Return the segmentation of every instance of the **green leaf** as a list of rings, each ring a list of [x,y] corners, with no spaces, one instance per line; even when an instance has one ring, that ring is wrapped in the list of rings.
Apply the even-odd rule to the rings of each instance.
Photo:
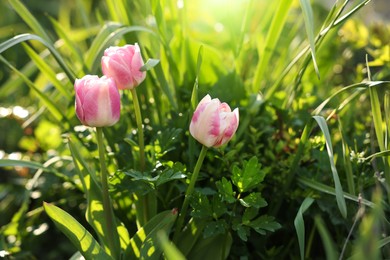
[[[224,177],[222,177],[222,180],[216,182],[216,186],[219,192],[219,194],[221,194],[223,200],[229,203],[233,203],[236,201],[235,194],[232,187],[232,183]]]
[[[69,100],[73,97],[72,96],[69,90],[65,88],[64,84],[57,79],[56,73],[53,69],[51,65],[44,60],[41,55],[39,55],[30,47],[27,44],[23,43],[23,46],[26,52],[34,63],[35,63],[39,70],[41,72],[46,76],[59,92]]]
[[[140,71],[146,71],[150,70],[156,66],[158,63],[159,65],[160,60],[156,59],[148,59],[146,63],[140,68]]]
[[[300,250],[301,260],[305,259],[304,258],[305,238],[305,226],[303,216],[304,212],[309,208],[314,201],[314,199],[307,197],[302,203],[294,220],[294,225],[297,233],[299,246]]]
[[[329,232],[326,228],[324,223],[321,217],[320,216],[316,216],[314,219],[320,235],[322,240],[322,244],[324,247],[327,258],[328,259],[338,259],[337,252],[336,248]]]
[[[52,55],[68,77],[70,81],[70,82],[74,82],[76,78],[73,72],[68,66],[65,62],[62,57],[56,49],[51,43],[40,37],[36,35],[32,34],[20,34],[0,44],[0,54],[6,50],[19,43],[30,40],[36,40],[40,42],[47,47]]]
[[[42,102],[48,109],[56,120],[60,121],[64,120],[68,120],[67,119],[63,112],[59,109],[57,105],[55,105],[53,101],[43,92],[32,82],[21,72],[18,70],[7,61],[4,57],[0,55],[0,61],[2,62],[12,70],[21,78],[25,81],[25,82],[37,95]],[[0,48],[1,50],[1,45]]]
[[[256,68],[255,72],[254,81],[252,85],[254,86],[254,91],[258,91],[266,69],[269,65],[270,58],[272,57],[273,52],[277,49],[276,46],[281,33],[283,28],[286,21],[287,15],[293,1],[291,0],[281,0],[275,13],[266,37],[265,43],[261,41],[261,52],[258,54],[261,58]]]
[[[49,169],[41,164],[36,162],[31,161],[19,160],[4,159],[0,159],[0,167],[25,167],[33,169],[40,169],[44,171],[49,171]]]
[[[208,260],[225,259],[229,254],[232,243],[232,237],[230,233],[225,234],[213,236],[205,239],[201,239],[197,242],[188,255],[186,255],[187,259],[196,260]]]
[[[239,200],[242,206],[243,205],[245,207],[249,207],[260,208],[265,207],[269,204],[264,200],[266,199],[262,198],[261,193],[257,192],[253,192],[255,193],[251,193],[247,196],[246,197]]]
[[[327,150],[329,159],[330,161],[331,169],[335,186],[336,196],[336,200],[341,214],[345,219],[347,216],[347,210],[345,200],[343,195],[343,191],[337,171],[335,164],[331,139],[328,127],[324,118],[320,116],[313,116],[313,117],[316,121],[320,127],[325,137]]]
[[[46,212],[56,225],[68,238],[86,259],[113,259],[108,255],[106,254],[99,244],[87,230],[69,214],[61,209],[53,205],[48,203],[44,203],[44,209]]]
[[[202,63],[203,55],[203,45],[201,45],[198,52],[197,67],[197,72],[191,96],[191,106],[193,110],[195,110],[198,104],[198,87],[200,68]]]
[[[160,230],[157,234],[158,240],[163,250],[164,254],[164,258],[167,260],[183,260],[187,259],[185,257],[175,245],[169,241],[168,237],[165,232],[161,231]]]
[[[8,0],[8,1],[14,9],[24,21],[35,33],[41,36],[45,40],[50,42],[50,39],[48,35],[46,30],[42,27],[38,21],[29,11],[26,7],[21,1],[17,0]]]
[[[250,208],[246,208],[242,217],[242,223],[246,225],[250,223],[251,220],[255,218],[258,214],[259,210],[258,209],[253,207],[248,207]]]
[[[320,76],[317,63],[316,61],[315,46],[314,27],[314,23],[312,7],[311,8],[310,0],[300,0],[301,8],[302,6],[303,15],[305,23],[306,33],[307,33],[310,45],[313,63],[318,79]]]
[[[190,203],[193,209],[193,211],[191,214],[192,216],[197,218],[212,217],[213,213],[212,206],[206,195],[199,193],[194,193],[190,199]]]
[[[145,226],[141,227],[137,232],[131,239],[128,247],[124,254],[124,259],[158,259],[161,255],[162,249],[159,245],[157,236],[158,232],[162,231],[166,234],[168,234],[177,217],[177,210],[168,210],[160,213],[155,216],[145,224]]]
[[[232,181],[234,185],[238,188],[240,193],[246,192],[255,187],[262,182],[265,176],[265,172],[261,170],[261,166],[258,162],[258,159],[254,155],[248,162],[244,161],[244,167],[245,168],[241,169],[237,166],[234,166],[233,171]]]
[[[175,169],[167,169],[162,172],[162,173],[158,175],[158,177],[156,181],[156,187],[165,183],[174,180],[187,178],[185,177],[187,176],[180,171],[176,171]]]
[[[220,219],[220,220],[213,221],[206,223],[206,225],[203,232],[203,238],[208,238],[219,234],[223,234],[226,232],[227,224],[225,220],[224,219]]]
[[[275,221],[274,222],[274,217],[265,215],[263,215],[258,218],[250,222],[248,225],[258,233],[262,235],[264,235],[267,233],[264,231],[269,231],[273,232],[278,229],[281,228],[281,225]]]
[[[205,219],[197,218],[191,218],[185,229],[179,234],[179,238],[177,244],[176,243],[177,246],[184,255],[188,255],[188,254],[197,242],[203,233],[206,222]]]

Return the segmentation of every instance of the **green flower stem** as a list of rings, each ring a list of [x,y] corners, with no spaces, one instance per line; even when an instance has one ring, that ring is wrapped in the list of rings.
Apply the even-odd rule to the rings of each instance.
[[[137,220],[137,224],[139,228],[145,225],[151,217],[155,215],[157,206],[156,197],[154,193],[149,193],[145,195],[139,194],[135,194],[135,203],[137,210],[136,209]],[[142,124],[142,120],[141,109],[139,104],[138,97],[136,92],[136,88],[131,89],[131,94],[132,94],[137,126],[138,130],[139,154],[139,163],[140,161],[139,169],[141,172],[145,172],[145,151],[143,129]]]
[[[134,109],[135,110],[136,122],[138,130],[138,135],[140,158],[140,170],[142,173],[145,169],[145,154],[144,139],[142,123],[141,109],[139,103],[137,95],[136,90],[134,87],[131,91],[133,99]]]
[[[189,204],[190,198],[194,191],[195,185],[196,182],[199,174],[200,169],[202,165],[208,149],[206,146],[203,146],[201,151],[194,169],[194,171],[191,177],[190,183],[187,189],[182,207],[180,211],[176,225],[175,231],[173,239],[174,242],[177,243],[178,237],[180,233],[184,223],[185,216],[186,216]]]
[[[109,196],[108,183],[108,177],[104,151],[105,151],[103,141],[103,129],[100,127],[96,127],[97,138],[99,154],[99,158],[101,166],[101,180],[102,190],[103,204],[103,208],[105,219],[104,219],[107,231],[107,245],[110,251],[111,255],[114,259],[119,259],[120,251],[120,246],[119,237],[115,220],[112,204]]]

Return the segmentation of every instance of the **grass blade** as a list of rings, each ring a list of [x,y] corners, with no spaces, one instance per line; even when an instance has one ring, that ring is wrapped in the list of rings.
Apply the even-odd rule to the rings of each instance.
[[[307,196],[303,202],[300,207],[296,216],[294,220],[294,225],[297,233],[299,246],[300,249],[301,259],[302,260],[304,259],[305,236],[305,228],[303,216],[304,212],[309,208],[314,201],[315,200]]]
[[[320,74],[318,68],[318,66],[316,60],[315,45],[314,28],[314,24],[313,13],[310,2],[309,0],[300,0],[301,7],[303,12],[303,15],[305,23],[306,32],[309,40],[312,57],[314,67],[318,78],[320,78]]]
[[[325,225],[324,222],[320,216],[316,216],[315,219],[315,223],[319,232],[320,236],[321,236],[327,259],[330,260],[338,259],[336,248],[333,241],[332,240],[329,231],[327,230]]]
[[[256,67],[252,90],[257,91],[259,90],[261,81],[266,69],[269,65],[269,61],[276,47],[277,42],[279,38],[287,17],[288,12],[290,9],[292,2],[291,0],[280,0],[277,10],[275,14],[268,32],[264,46],[261,53],[260,52],[261,59]]]
[[[63,113],[58,107],[49,97],[36,87],[34,83],[29,80],[25,75],[10,64],[4,57],[0,56],[0,61],[4,63],[6,65],[12,70],[17,73],[19,77],[21,77],[32,90],[37,94],[39,98],[44,104],[56,119],[61,122],[63,120],[67,120],[66,116]]]
[[[35,33],[36,34],[41,36],[45,41],[50,42],[51,42],[50,38],[46,32],[46,31],[35,18],[21,1],[17,0],[8,0],[11,5],[13,8],[26,23]]]
[[[41,55],[39,55],[30,47],[26,44],[22,43],[24,48],[26,52],[34,63],[35,63],[38,68],[51,82],[60,93],[68,99],[66,100],[71,100],[72,96],[71,94],[57,78],[56,74],[53,70],[52,66],[46,62],[44,60]]]
[[[74,82],[76,78],[72,70],[67,66],[65,62],[61,56],[52,44],[40,37],[36,35],[26,33],[28,34],[21,34],[14,37],[0,44],[0,54],[15,45],[19,43],[31,40],[36,40],[40,42],[47,47],[53,56],[64,71],[68,77],[71,82]]]
[[[325,137],[326,141],[326,146],[333,176],[333,178],[335,186],[336,196],[336,200],[341,214],[345,219],[347,216],[347,212],[345,200],[343,195],[343,191],[334,161],[334,158],[332,144],[330,135],[328,127],[324,118],[320,116],[313,116],[313,117],[321,129]]]

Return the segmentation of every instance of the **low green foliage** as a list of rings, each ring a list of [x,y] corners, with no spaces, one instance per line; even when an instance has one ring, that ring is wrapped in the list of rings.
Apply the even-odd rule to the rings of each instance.
[[[0,255],[13,259],[77,259],[82,256],[88,259],[123,259],[323,259],[390,259],[389,219],[390,203],[390,93],[389,22],[384,20],[370,21],[378,15],[369,11],[375,7],[381,9],[379,0],[337,1],[328,8],[320,1],[261,1],[207,0],[185,1],[167,0],[134,1],[120,0],[32,1],[9,0],[0,2],[4,18],[0,24]],[[80,125],[74,110],[74,80],[88,74],[101,74],[101,58],[106,47],[139,43],[145,63],[146,79],[137,89],[142,122],[133,108],[135,97],[131,91],[121,91],[121,117],[118,123],[103,130],[104,137],[103,148],[108,176],[108,193],[113,206],[113,229],[108,229],[105,223],[98,144],[94,129]],[[200,100],[207,94],[239,109],[240,123],[234,138],[221,148],[209,148],[200,167],[193,192],[186,195],[202,147],[189,134],[191,117]],[[144,139],[145,165],[140,168],[140,140]],[[109,239],[108,232],[119,238],[117,253],[110,252],[116,243]],[[181,208],[188,199],[187,215],[180,216]],[[177,227],[178,219],[183,219],[183,229]],[[139,221],[140,214],[148,221],[144,224]]]

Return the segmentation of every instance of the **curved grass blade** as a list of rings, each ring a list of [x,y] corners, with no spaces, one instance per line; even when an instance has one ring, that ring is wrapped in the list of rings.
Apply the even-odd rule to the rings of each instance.
[[[103,250],[99,244],[87,230],[75,219],[71,215],[59,208],[52,204],[44,202],[43,208],[49,216],[56,225],[68,238],[72,243],[80,252],[86,259],[94,259],[111,260],[112,258]]]
[[[0,159],[0,167],[25,167],[33,169],[40,169],[44,171],[50,171],[45,166],[39,163],[31,161],[19,160],[4,159]]]
[[[72,96],[71,94],[57,78],[56,74],[48,63],[44,61],[44,59],[39,55],[30,47],[27,44],[23,43],[22,44],[26,52],[39,69],[51,82],[54,86],[62,95],[66,97],[68,101],[71,100]]]
[[[318,230],[320,235],[321,236],[327,259],[338,259],[337,252],[336,248],[328,230],[327,230],[324,222],[320,216],[316,216],[314,219]]]
[[[340,181],[334,161],[334,158],[332,144],[330,135],[328,127],[324,118],[320,116],[313,116],[313,117],[321,129],[325,137],[326,142],[326,146],[333,176],[333,178],[335,186],[336,196],[336,200],[341,214],[345,219],[347,216],[347,210],[342,188]]]
[[[300,0],[301,7],[303,12],[303,15],[305,23],[306,32],[309,40],[312,57],[314,67],[318,78],[320,78],[320,75],[318,67],[316,60],[315,46],[314,27],[313,11],[309,0]]]
[[[46,95],[36,87],[34,83],[29,80],[26,76],[10,64],[4,57],[0,55],[0,61],[4,63],[6,65],[12,70],[17,73],[19,77],[21,77],[32,90],[37,94],[40,99],[56,119],[61,122],[63,120],[67,120],[66,116],[63,113],[53,101]]]
[[[0,44],[0,54],[15,45],[19,43],[31,40],[36,40],[40,42],[47,47],[60,66],[64,71],[68,77],[71,82],[74,82],[76,78],[73,72],[67,65],[61,56],[52,44],[40,37],[36,35],[26,33],[28,34],[21,34],[14,37]]]
[[[335,196],[336,194],[335,190],[334,188],[329,186],[307,178],[303,177],[299,176],[301,177],[297,177],[298,182],[299,182],[304,185],[320,192]],[[366,200],[367,199],[360,200],[359,197],[348,193],[344,192],[344,198],[358,203],[361,201],[361,203],[371,208],[375,206],[373,202]],[[388,208],[388,207],[385,203],[385,207]]]
[[[274,16],[266,38],[264,46],[261,53],[260,52],[261,58],[256,68],[252,90],[257,91],[259,90],[260,83],[267,67],[269,65],[269,61],[276,47],[277,42],[279,38],[287,17],[288,12],[290,9],[292,2],[291,0],[280,0],[278,7]]]
[[[314,201],[314,199],[307,197],[302,203],[294,220],[294,225],[297,233],[299,246],[300,250],[301,260],[305,259],[304,258],[305,237],[305,228],[303,216],[304,212],[309,208]]]
[[[169,241],[168,237],[163,231],[159,231],[157,234],[157,236],[159,243],[160,243],[163,250],[165,259],[170,260],[183,260],[187,259],[185,257],[175,245]]]
[[[51,42],[50,38],[46,32],[46,31],[35,18],[21,1],[17,0],[8,0],[8,1],[14,9],[24,21],[35,33],[36,34],[41,36],[45,41],[50,42]]]

